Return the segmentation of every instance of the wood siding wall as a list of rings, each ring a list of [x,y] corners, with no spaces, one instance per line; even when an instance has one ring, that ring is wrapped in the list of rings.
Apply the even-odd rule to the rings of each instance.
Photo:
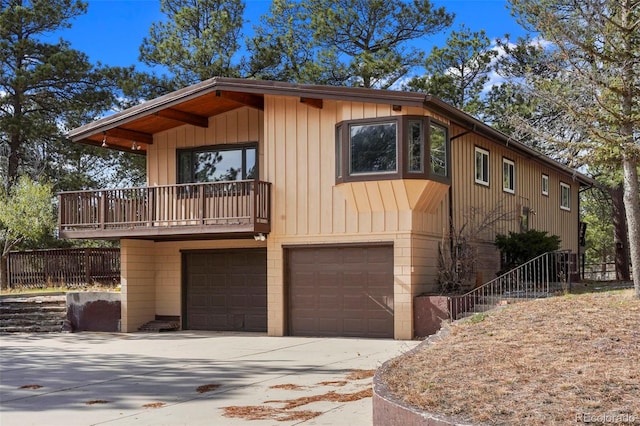
[[[177,183],[177,164],[176,149],[222,144],[238,144],[250,142],[258,142],[258,149],[259,155],[258,166],[261,170],[263,162],[263,115],[262,111],[245,107],[209,118],[209,127],[203,128],[190,125],[186,125],[162,132],[154,135],[154,144],[149,146],[147,157],[147,185],[151,186],[162,185],[172,185]]]
[[[475,134],[469,134],[452,141],[453,174],[452,176],[454,225],[458,229],[467,222],[472,208],[478,209],[479,217],[497,208],[510,215],[513,219],[498,223],[495,229],[482,235],[484,241],[494,242],[496,232],[503,233],[521,231],[519,218],[522,207],[527,207],[534,212],[529,215],[529,229],[533,229],[546,231],[551,235],[559,235],[562,240],[562,249],[578,250],[579,184],[569,175],[562,174],[536,160],[517,153],[501,144],[495,143]],[[475,146],[489,151],[490,172],[489,187],[475,183]],[[515,165],[515,194],[503,191],[503,158],[513,161]],[[560,181],[571,186],[571,210],[567,211],[560,209]],[[549,196],[542,195],[542,174],[549,175]],[[455,136],[466,130],[453,125],[451,134]]]

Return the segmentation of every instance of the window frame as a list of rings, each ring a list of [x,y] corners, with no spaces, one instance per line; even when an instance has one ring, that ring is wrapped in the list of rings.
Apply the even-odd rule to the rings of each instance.
[[[428,179],[450,184],[451,178],[451,171],[449,126],[428,116],[402,115],[340,121],[336,124],[335,169],[336,184],[350,182],[401,179]],[[394,122],[396,126],[396,171],[390,171],[358,173],[352,174],[351,169],[352,146],[351,141],[351,126],[374,125]],[[431,172],[431,125],[445,129],[445,144],[446,176],[439,175]],[[419,121],[422,127],[421,144],[421,170],[410,170],[410,124]]]
[[[202,152],[221,151],[242,151],[242,166],[243,178],[239,180],[259,180],[260,167],[259,166],[259,146],[258,142],[246,142],[248,143],[230,144],[225,144],[205,145],[194,147],[176,149],[176,184],[183,184],[206,183],[213,183],[217,181],[205,181],[203,182],[195,180],[195,163],[193,159],[193,154]],[[189,181],[181,182],[181,153],[191,153],[191,175]],[[247,172],[246,167],[247,154],[245,153],[251,149],[255,150],[255,178],[245,178]]]
[[[541,176],[541,192],[543,196],[549,196],[549,175],[544,173]]]
[[[426,157],[428,160],[428,168],[429,178],[432,180],[439,181],[445,183],[450,183],[451,175],[451,144],[450,140],[449,127],[437,120],[430,118],[426,122],[428,146]],[[445,154],[444,158],[445,164],[445,173],[444,175],[433,172],[433,162],[431,137],[432,127],[438,127],[444,130],[445,141],[444,146]]]
[[[484,148],[475,145],[474,152],[474,183],[487,187],[491,186],[490,185],[490,151]],[[478,179],[478,164],[477,157],[480,153],[484,158],[486,155],[486,172],[484,168],[485,161],[482,162],[483,166],[483,170],[482,177],[486,176],[486,180],[482,180]]]
[[[560,198],[559,202],[560,206],[560,209],[566,211],[571,211],[571,185],[561,181],[560,184]],[[562,204],[564,200],[565,190],[568,196],[567,199],[567,205]]]
[[[515,161],[509,159],[503,156],[502,166],[503,164],[502,171],[502,188],[504,192],[511,194],[515,194],[516,190],[516,176]],[[505,186],[506,170],[511,170],[510,175],[509,184],[512,186],[510,187]],[[506,166],[509,169],[505,169]]]

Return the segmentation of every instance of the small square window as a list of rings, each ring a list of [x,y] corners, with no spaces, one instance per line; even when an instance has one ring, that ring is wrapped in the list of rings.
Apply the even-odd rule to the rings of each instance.
[[[567,210],[567,211],[571,210],[571,186],[562,182],[560,184],[560,208],[563,210]]]
[[[548,196],[549,194],[549,176],[545,174],[542,174],[541,186],[542,190],[542,195]]]
[[[475,182],[482,185],[489,186],[489,151],[476,147],[475,150]]]
[[[515,164],[513,161],[503,158],[503,191],[510,193],[515,193]]]

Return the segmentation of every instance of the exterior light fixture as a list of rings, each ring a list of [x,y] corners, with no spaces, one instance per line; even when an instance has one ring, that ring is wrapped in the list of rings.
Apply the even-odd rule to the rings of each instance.
[[[103,133],[103,138],[101,147],[103,147],[103,148],[108,146],[107,141],[106,131],[104,132]]]
[[[131,150],[136,151],[136,150],[140,150],[140,147],[135,140],[134,140],[132,144]]]
[[[257,233],[259,234],[254,235],[254,239],[257,241],[264,241],[266,240],[266,236],[262,233]]]

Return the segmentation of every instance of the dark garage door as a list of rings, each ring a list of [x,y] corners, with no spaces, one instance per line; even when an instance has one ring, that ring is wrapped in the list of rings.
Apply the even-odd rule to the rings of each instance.
[[[233,250],[218,250],[202,252],[183,252],[183,269],[185,298],[184,309],[185,328],[195,330],[234,331],[249,331],[264,332],[267,328],[266,249],[237,249]]]
[[[393,246],[370,246],[366,247],[342,246],[340,247],[302,248],[289,248],[287,254],[289,305],[289,334],[296,336],[392,337],[394,333],[393,308]]]

